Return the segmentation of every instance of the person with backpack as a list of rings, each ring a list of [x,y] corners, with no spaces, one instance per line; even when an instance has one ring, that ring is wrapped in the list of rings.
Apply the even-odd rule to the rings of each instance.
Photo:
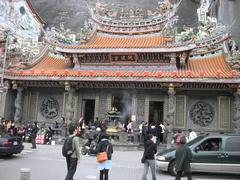
[[[98,163],[98,167],[100,171],[100,177],[99,175],[100,180],[108,180],[109,169],[110,170],[112,166],[112,160],[113,147],[110,141],[109,140],[109,136],[106,132],[102,132],[101,137],[100,135],[100,140],[95,150],[96,154],[99,153],[103,152],[107,152],[107,160]]]
[[[79,131],[72,126],[70,126],[69,129],[69,134],[70,134],[66,139],[62,148],[62,155],[66,158],[67,168],[67,176],[66,174],[65,180],[73,180],[73,177],[76,171],[77,167],[78,161],[80,158],[80,148],[79,135],[80,135]]]

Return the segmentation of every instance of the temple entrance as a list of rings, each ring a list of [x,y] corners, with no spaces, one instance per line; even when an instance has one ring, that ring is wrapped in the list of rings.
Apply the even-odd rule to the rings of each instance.
[[[94,118],[95,106],[95,100],[84,99],[83,102],[83,106],[82,104],[83,110],[83,116],[85,120],[85,124],[89,126],[89,125],[92,126],[94,122]]]
[[[160,125],[158,124],[163,123],[163,106],[164,102],[154,101],[150,101],[149,104],[149,124]]]

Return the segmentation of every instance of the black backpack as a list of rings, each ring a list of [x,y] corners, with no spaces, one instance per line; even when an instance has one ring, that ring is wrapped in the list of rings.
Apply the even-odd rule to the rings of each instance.
[[[62,148],[62,155],[65,157],[70,157],[73,153],[74,151],[72,147],[72,141],[75,136],[71,136],[73,137],[67,137]]]

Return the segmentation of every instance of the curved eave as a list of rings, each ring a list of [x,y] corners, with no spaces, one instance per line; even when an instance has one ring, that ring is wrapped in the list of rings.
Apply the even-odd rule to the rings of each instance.
[[[111,48],[107,48],[109,47],[103,48],[82,48],[76,49],[64,48],[56,46],[56,50],[60,52],[67,53],[99,53],[120,52],[133,52],[138,53],[142,52],[161,53],[161,52],[170,53],[176,52],[189,51],[195,48],[197,46],[194,44],[189,44],[189,45],[177,47],[171,46],[167,46],[160,48],[156,47],[144,48],[117,48],[119,47]]]
[[[17,80],[19,81],[24,80],[28,81],[32,80],[37,81],[81,81],[103,82],[113,82],[117,81],[122,82],[157,82],[164,83],[168,82],[179,83],[215,83],[236,84],[240,83],[240,79],[238,78],[186,78],[188,77],[182,78],[162,77],[163,78],[155,77],[91,77],[83,77],[55,76],[7,76],[9,75],[5,76],[5,79],[12,80]]]

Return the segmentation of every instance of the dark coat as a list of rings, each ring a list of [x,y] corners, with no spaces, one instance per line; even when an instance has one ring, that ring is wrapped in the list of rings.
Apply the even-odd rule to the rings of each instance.
[[[102,139],[98,144],[95,150],[95,153],[98,153],[106,151],[106,150],[108,146],[108,150],[107,152],[108,156],[108,160],[111,160],[112,155],[113,151],[113,147],[111,143],[110,143],[108,139]]]
[[[144,159],[154,160],[155,158],[154,154],[155,155],[157,151],[157,145],[151,140],[147,140],[144,145],[144,153],[143,155]]]
[[[190,172],[191,170],[190,162],[192,158],[192,153],[190,149],[187,145],[183,145],[178,148],[177,147],[176,154],[176,171],[179,171]]]

